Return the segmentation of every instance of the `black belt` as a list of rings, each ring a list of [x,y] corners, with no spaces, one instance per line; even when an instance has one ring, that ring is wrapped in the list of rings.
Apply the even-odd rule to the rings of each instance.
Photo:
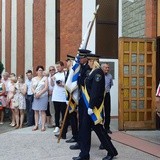
[[[33,96],[33,94],[31,95],[27,95],[28,97]]]

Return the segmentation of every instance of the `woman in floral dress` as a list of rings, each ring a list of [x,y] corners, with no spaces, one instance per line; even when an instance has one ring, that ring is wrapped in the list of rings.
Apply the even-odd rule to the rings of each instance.
[[[24,112],[26,108],[26,102],[25,97],[27,89],[27,87],[25,83],[24,84],[24,80],[23,75],[19,75],[18,78],[18,80],[15,86],[16,88],[16,93],[14,97],[15,103],[15,113],[16,123],[16,127],[15,127],[16,129],[21,128],[22,128],[23,123],[24,119]]]

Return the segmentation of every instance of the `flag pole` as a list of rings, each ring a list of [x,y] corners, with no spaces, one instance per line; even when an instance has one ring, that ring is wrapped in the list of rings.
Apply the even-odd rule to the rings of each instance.
[[[96,15],[99,8],[99,4],[98,6],[97,4],[95,12],[92,14],[94,14],[92,20],[89,22],[86,33],[85,32],[84,38],[83,38],[81,43],[79,49],[86,49],[89,39],[93,25],[96,18]],[[70,97],[69,100],[65,113],[62,124],[60,131],[59,137],[58,138],[57,143],[59,143],[61,138],[62,134],[66,119],[68,113],[69,105],[71,101],[72,96],[71,94],[73,93],[70,93]],[[66,86],[67,84],[68,80],[67,82],[66,80]],[[69,75],[68,78],[70,75],[69,73]]]
[[[62,123],[61,130],[60,128],[60,133],[58,137],[57,143],[59,143],[61,138],[64,127],[68,113],[70,101],[71,101],[71,95],[69,99],[69,100],[65,113]]]
[[[86,33],[85,34],[80,45],[79,49],[86,49],[87,47],[87,46],[91,32],[94,22],[96,18],[97,12],[99,8],[99,5],[97,5],[95,12],[93,14],[92,20],[89,22]]]

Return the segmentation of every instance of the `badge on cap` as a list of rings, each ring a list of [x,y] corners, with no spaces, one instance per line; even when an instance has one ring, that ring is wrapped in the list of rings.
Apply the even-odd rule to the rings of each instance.
[[[100,74],[96,74],[95,77],[95,81],[98,82],[101,80],[102,76]]]

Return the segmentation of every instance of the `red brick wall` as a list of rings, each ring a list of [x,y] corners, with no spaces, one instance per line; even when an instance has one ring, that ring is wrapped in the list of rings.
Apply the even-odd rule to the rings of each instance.
[[[146,9],[145,7],[146,11],[146,23],[145,32],[145,36],[151,38],[155,38],[156,36],[156,14],[157,14],[156,10],[157,10],[156,8],[157,4],[156,6],[156,1],[154,0],[146,0],[146,7],[145,5]]]
[[[43,65],[45,68],[45,0],[36,0],[34,1],[33,10],[33,65],[34,73],[36,68],[39,65]]]
[[[17,1],[17,76],[19,75],[23,75],[24,71],[24,65],[25,61],[24,63],[25,51],[25,1],[23,0],[19,1]]]
[[[11,62],[11,0],[6,0],[6,4],[5,8],[6,6],[5,10],[6,9],[5,13],[6,13],[5,19],[6,17],[5,26],[5,70],[10,73],[11,71],[11,64],[10,66]]]
[[[64,0],[60,0],[60,58],[61,60],[65,60],[66,59],[66,55],[69,54],[76,55],[78,49],[81,42],[82,26],[82,0],[65,0],[65,2],[64,4]]]

